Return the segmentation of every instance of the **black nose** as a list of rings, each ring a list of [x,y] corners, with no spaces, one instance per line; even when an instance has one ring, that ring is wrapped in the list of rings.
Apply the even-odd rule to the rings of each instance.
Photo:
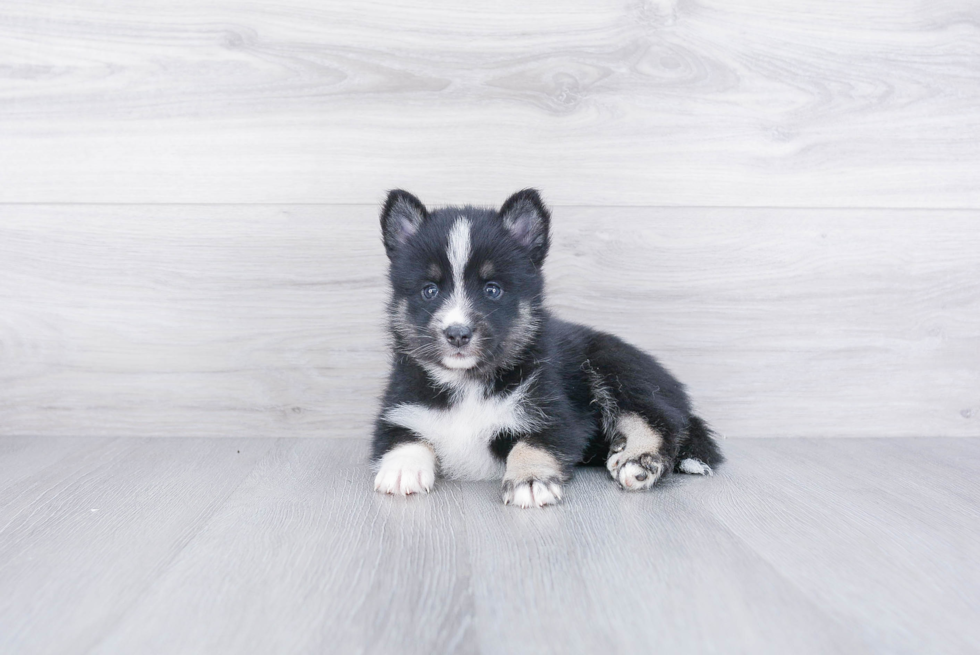
[[[466,326],[458,324],[453,324],[445,330],[445,335],[450,344],[457,347],[461,347],[467,345],[470,341],[472,337],[472,330]]]

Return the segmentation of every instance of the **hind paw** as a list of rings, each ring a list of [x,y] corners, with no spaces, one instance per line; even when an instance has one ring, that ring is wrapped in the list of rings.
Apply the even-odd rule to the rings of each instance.
[[[607,467],[612,477],[623,489],[632,491],[646,489],[654,485],[664,474],[666,467],[663,459],[659,454],[653,453],[632,454],[628,455],[625,450],[611,454],[607,462]]]
[[[660,452],[664,448],[665,438],[637,414],[628,413],[621,416],[617,424],[617,432],[611,443],[606,465],[611,475],[624,490],[641,490],[649,488],[659,481],[670,468],[669,458]]]

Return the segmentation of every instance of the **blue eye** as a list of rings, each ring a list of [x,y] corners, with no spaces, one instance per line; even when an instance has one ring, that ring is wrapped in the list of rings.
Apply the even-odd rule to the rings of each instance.
[[[423,287],[421,294],[423,298],[427,300],[432,300],[439,294],[439,287],[431,282]]]
[[[502,295],[503,291],[501,287],[497,283],[493,282],[488,282],[484,288],[484,292],[487,297],[491,299],[498,299]]]

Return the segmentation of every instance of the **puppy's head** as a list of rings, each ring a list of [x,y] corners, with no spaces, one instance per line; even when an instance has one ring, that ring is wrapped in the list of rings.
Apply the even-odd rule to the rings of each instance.
[[[482,377],[512,365],[537,334],[543,291],[542,265],[548,250],[550,214],[535,189],[526,189],[511,196],[499,210],[469,207],[449,207],[429,211],[418,198],[400,189],[390,192],[381,213],[382,238],[390,261],[389,274],[393,296],[389,308],[391,327],[397,349],[415,359],[430,372]]]

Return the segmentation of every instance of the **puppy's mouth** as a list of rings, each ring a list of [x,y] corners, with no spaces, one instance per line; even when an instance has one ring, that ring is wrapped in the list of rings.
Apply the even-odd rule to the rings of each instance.
[[[471,369],[479,363],[479,359],[474,355],[463,352],[456,352],[443,357],[441,362],[443,366],[450,369],[459,370]]]

